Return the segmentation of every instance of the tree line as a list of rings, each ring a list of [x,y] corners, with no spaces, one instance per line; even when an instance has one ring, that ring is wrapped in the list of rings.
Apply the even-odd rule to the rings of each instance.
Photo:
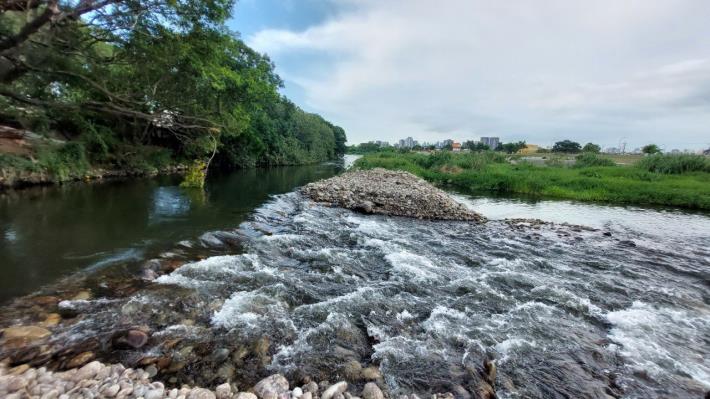
[[[333,158],[345,151],[346,132],[317,115],[305,112],[277,92],[283,84],[269,58],[250,48],[224,25],[234,7],[234,0],[84,0],[73,2],[54,0],[5,0],[0,6],[0,124],[40,132],[59,134],[84,153],[90,163],[120,166],[163,160],[197,160],[227,168],[251,166],[311,163]]]

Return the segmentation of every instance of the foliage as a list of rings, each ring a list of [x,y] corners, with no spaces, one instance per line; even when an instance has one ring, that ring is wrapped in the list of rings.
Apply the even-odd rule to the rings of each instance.
[[[710,172],[710,158],[702,155],[682,154],[654,154],[643,158],[636,163],[636,166],[646,171],[667,174],[680,174],[690,172]]]
[[[661,153],[661,151],[659,147],[655,144],[649,144],[642,147],[642,152],[645,154],[656,154]]]
[[[43,169],[48,171],[57,181],[62,182],[83,176],[89,169],[89,163],[87,159],[84,147],[81,143],[75,142],[70,142],[58,147],[43,147],[38,153],[38,165]]]
[[[213,150],[217,147],[216,165],[227,168],[262,165],[312,163],[333,158],[345,152],[346,132],[317,115],[306,113],[277,93],[282,84],[269,58],[251,49],[223,24],[233,7],[233,0],[121,0],[69,2],[9,0],[0,10],[0,120],[42,133],[56,132],[83,147],[84,158],[92,164],[110,167],[148,169],[169,163],[212,159]],[[54,156],[54,149],[45,154],[47,162],[60,176],[69,173]]]
[[[383,147],[376,143],[368,142],[370,143],[362,143],[354,145],[347,147],[347,153],[352,154],[365,154],[384,151],[394,151],[394,147]]]
[[[582,147],[582,152],[587,153],[600,153],[601,149],[602,148],[598,145],[590,142],[586,144],[585,144],[583,148]]]
[[[469,149],[469,150],[478,152],[483,151],[488,151],[492,149],[487,145],[481,142],[474,141],[470,141],[470,140],[463,143],[462,146],[463,149]]]
[[[505,152],[509,154],[512,154],[517,152],[522,149],[526,148],[527,146],[525,141],[517,141],[519,142],[504,143],[500,143],[496,149],[496,151],[500,151]]]
[[[574,166],[578,168],[592,167],[597,166],[615,166],[616,164],[612,159],[605,157],[599,155],[593,152],[584,152],[581,154],[576,156],[575,159],[576,161]]]
[[[426,160],[430,155],[420,154],[375,153],[363,156],[354,165],[360,168],[382,167],[409,171],[439,185],[448,185],[461,190],[479,192],[517,193],[521,194],[588,201],[596,201],[648,205],[667,205],[710,210],[710,172],[689,172],[678,175],[670,175],[649,172],[635,167],[613,166],[591,166],[574,168],[537,166],[527,163],[511,164],[498,158],[490,158],[488,162],[470,163],[465,160],[474,154],[457,154],[447,153],[433,160]]]
[[[569,153],[579,153],[581,150],[581,146],[579,143],[568,140],[564,140],[555,143],[552,149],[552,152]]]
[[[197,160],[189,167],[187,172],[184,177],[184,179],[181,183],[180,186],[184,188],[203,188],[205,182],[207,171],[207,163],[201,160]]]

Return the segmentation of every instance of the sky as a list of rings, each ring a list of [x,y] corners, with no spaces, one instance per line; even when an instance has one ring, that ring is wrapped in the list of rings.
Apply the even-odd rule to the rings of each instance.
[[[605,0],[585,1],[555,0],[239,0],[229,26],[257,51],[268,54],[286,85],[282,92],[305,110],[315,112],[346,130],[350,144],[378,140],[394,142],[408,136],[427,143],[450,138],[461,141],[495,135],[506,141],[520,141],[547,146],[564,139],[601,144],[605,148],[625,143],[628,150],[653,142],[665,150],[710,148],[710,0]]]

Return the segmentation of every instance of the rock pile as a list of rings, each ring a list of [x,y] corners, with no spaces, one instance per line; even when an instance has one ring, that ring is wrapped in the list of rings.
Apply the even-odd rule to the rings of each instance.
[[[452,220],[460,220],[480,222],[486,222],[485,217],[470,210],[453,199],[443,191],[438,189],[427,182],[407,172],[386,170],[379,168],[369,170],[347,172],[335,177],[308,184],[302,188],[302,192],[315,201],[366,213],[411,217],[423,219]]]
[[[359,397],[348,392],[348,383],[343,381],[333,384],[309,382],[301,387],[289,388],[289,384],[285,377],[279,374],[270,376],[262,380],[248,391],[239,392],[234,384],[225,383],[212,390],[196,387],[166,388],[161,382],[151,381],[149,371],[127,368],[119,364],[109,365],[94,361],[79,368],[61,372],[53,372],[43,368],[33,368],[25,364],[9,369],[6,363],[0,363],[0,397],[7,399],[36,398],[47,399],[92,398],[197,399],[384,399],[385,395],[377,384],[370,382],[365,385]]]

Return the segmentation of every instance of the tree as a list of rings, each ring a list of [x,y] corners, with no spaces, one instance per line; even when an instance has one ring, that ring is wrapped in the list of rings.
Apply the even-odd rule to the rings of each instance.
[[[463,143],[462,148],[467,149],[478,152],[482,151],[486,151],[491,150],[489,146],[481,142],[477,142],[469,140]]]
[[[521,149],[526,148],[526,145],[527,146],[525,141],[518,141],[520,142],[500,143],[496,149],[496,151],[507,152],[505,153],[511,154],[515,153]]]
[[[642,147],[642,152],[649,155],[659,153],[661,152],[661,150],[657,145],[653,144],[649,144]]]
[[[270,59],[250,48],[224,26],[235,0],[6,0],[0,4],[0,121],[43,131],[58,130],[70,140],[79,140],[89,153],[92,162],[126,165],[137,147],[167,149],[170,156],[194,163],[194,176],[203,178],[212,161],[227,168],[267,164],[310,163],[332,158],[345,152],[346,132],[317,115],[306,113],[278,93],[281,82]]]
[[[552,149],[552,152],[569,153],[579,153],[581,149],[581,145],[579,143],[568,140],[564,140],[555,143]]]
[[[588,153],[586,152],[595,153],[600,153],[601,149],[602,148],[598,145],[594,144],[590,142],[590,143],[585,144],[583,148],[582,147],[582,152]]]

